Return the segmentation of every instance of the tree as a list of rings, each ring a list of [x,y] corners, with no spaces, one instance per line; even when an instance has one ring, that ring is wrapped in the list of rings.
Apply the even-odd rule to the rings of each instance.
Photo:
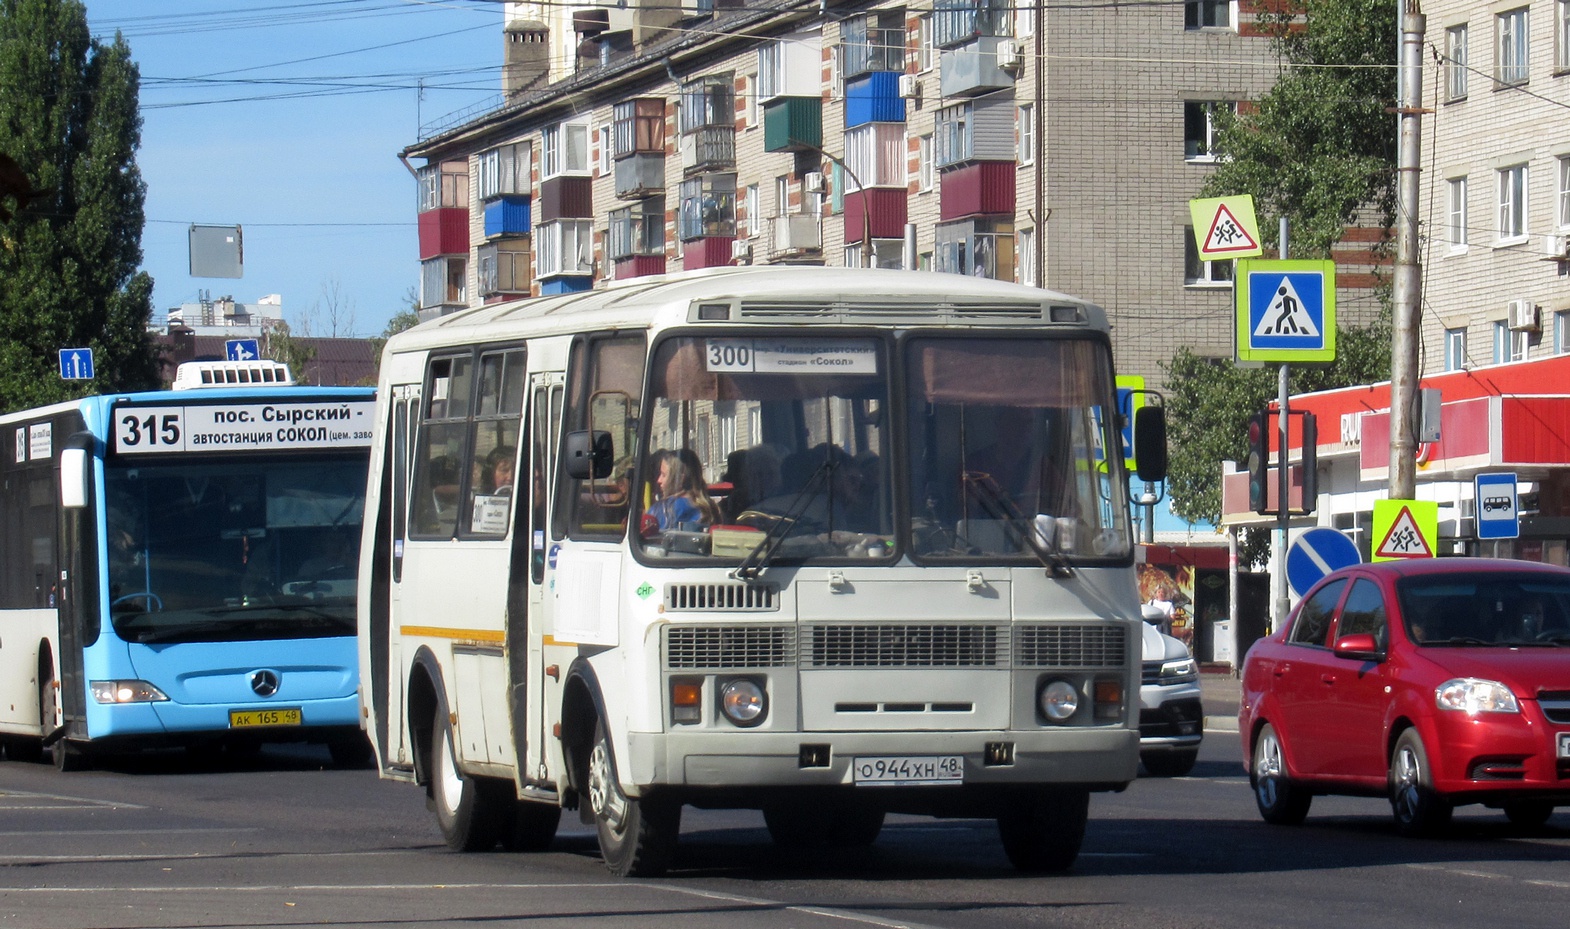
[[[317,349],[304,343],[301,338],[295,337],[286,322],[280,321],[266,328],[262,335],[261,353],[263,357],[285,364],[290,370],[295,382],[299,384],[306,384],[306,365],[317,357]]]
[[[84,7],[78,0],[0,0],[0,145],[34,190],[0,228],[0,408],[15,409],[49,403],[92,392],[150,388],[159,385],[156,357],[146,330],[151,312],[152,279],[140,267],[145,187],[134,158],[140,144],[139,73],[121,36],[108,46],[90,37]],[[57,350],[71,347],[92,347],[96,377],[90,382],[60,380]]]
[[[301,314],[297,328],[300,337],[353,338],[356,326],[354,299],[343,295],[341,283],[335,276],[321,283],[322,298]]]

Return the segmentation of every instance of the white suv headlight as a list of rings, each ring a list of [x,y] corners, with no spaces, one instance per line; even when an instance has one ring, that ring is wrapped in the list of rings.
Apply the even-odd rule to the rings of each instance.
[[[1197,663],[1191,658],[1163,662],[1159,676],[1159,682],[1164,685],[1195,682],[1198,678]]]
[[[1472,715],[1489,712],[1508,713],[1519,713],[1519,705],[1512,691],[1501,682],[1471,678],[1460,678],[1447,681],[1436,688],[1436,705],[1443,710],[1462,711]]]

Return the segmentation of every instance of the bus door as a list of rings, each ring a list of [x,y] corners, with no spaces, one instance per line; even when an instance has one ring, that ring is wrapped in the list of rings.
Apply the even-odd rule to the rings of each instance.
[[[555,459],[560,436],[564,375],[558,371],[530,375],[528,407],[525,417],[525,435],[520,442],[528,475],[527,507],[520,506],[514,516],[518,528],[514,540],[508,599],[507,647],[510,679],[509,695],[515,751],[523,782],[545,780],[544,734],[545,720],[543,612],[547,607],[546,582],[551,534],[549,523],[549,488],[555,487]]]
[[[408,537],[408,506],[414,431],[419,416],[420,385],[393,386],[389,415],[389,452],[383,482],[382,501],[377,518],[377,529],[385,534],[386,546],[377,553],[375,571],[387,570],[389,576],[386,581],[373,574],[373,598],[386,590],[386,603],[376,603],[372,609],[370,683],[376,729],[375,736],[386,760],[396,767],[407,768],[413,765],[413,750],[408,741],[407,727],[389,717],[395,709],[404,706],[406,677],[402,659],[401,636],[394,633],[404,623],[402,592],[405,547]]]

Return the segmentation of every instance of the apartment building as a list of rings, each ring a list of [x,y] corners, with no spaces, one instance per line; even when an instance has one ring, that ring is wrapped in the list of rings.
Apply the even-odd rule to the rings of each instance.
[[[924,0],[920,3],[777,0],[685,0],[642,6],[506,4],[504,101],[488,112],[427,130],[402,155],[419,177],[422,317],[518,296],[571,292],[625,278],[736,263],[856,264],[1000,278],[1085,296],[1108,308],[1121,370],[1160,381],[1159,365],[1185,344],[1202,355],[1232,356],[1233,325],[1230,263],[1199,261],[1187,207],[1212,168],[1212,117],[1218,107],[1246,106],[1269,87],[1280,66],[1248,0],[1199,0],[1170,4],[1020,4],[1015,0]],[[1375,313],[1366,246],[1353,243],[1355,267],[1342,270],[1341,319],[1356,323]]]
[[[1424,77],[1425,98],[1434,112],[1424,118],[1424,248],[1423,371],[1433,373],[1538,359],[1570,351],[1570,108],[1570,0],[1516,0],[1491,4],[1443,0],[1424,4],[1427,20],[1426,45],[1434,51]]]

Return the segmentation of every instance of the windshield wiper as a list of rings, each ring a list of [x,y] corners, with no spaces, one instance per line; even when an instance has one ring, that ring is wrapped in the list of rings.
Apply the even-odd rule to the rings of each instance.
[[[1455,636],[1449,638],[1434,640],[1426,640],[1420,644],[1427,645],[1456,645],[1460,646],[1477,645],[1489,645],[1502,644],[1471,636]]]
[[[796,497],[786,509],[767,529],[763,540],[747,554],[731,573],[732,577],[747,580],[754,580],[763,573],[784,539],[814,499],[818,486],[825,481],[836,465],[832,457],[825,459],[809,477]]]
[[[965,471],[962,476],[962,482],[967,493],[974,496],[991,517],[1004,523],[1019,542],[1030,549],[1054,577],[1072,577],[1073,569],[1067,558],[1036,531],[1034,520],[1027,518],[989,475],[983,472]]]

